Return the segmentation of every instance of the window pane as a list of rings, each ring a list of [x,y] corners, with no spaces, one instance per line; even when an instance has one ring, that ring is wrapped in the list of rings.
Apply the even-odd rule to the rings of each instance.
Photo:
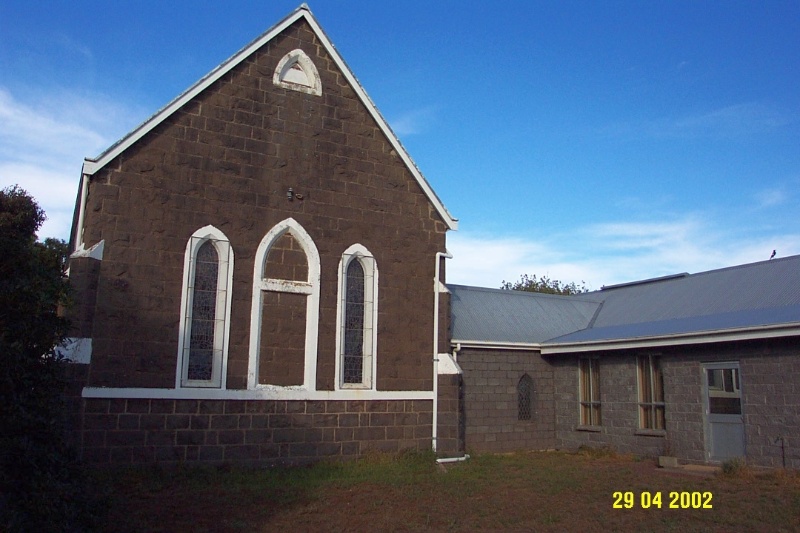
[[[640,405],[639,409],[640,415],[640,428],[646,428],[644,429],[650,428],[651,414],[651,407],[648,405]]]
[[[711,414],[724,414],[741,415],[741,400],[737,397],[709,397],[709,410]]]
[[[653,394],[652,401],[658,403],[664,403],[664,398],[663,375],[660,366],[660,358],[656,357],[651,358],[652,366],[652,374],[653,382],[652,386],[653,390]]]
[[[530,420],[532,416],[532,379],[525,373],[519,381],[517,386],[518,400],[518,420]]]
[[[193,285],[192,307],[188,371],[188,380],[211,380],[213,371],[214,349],[214,339],[219,263],[218,255],[215,247],[210,241],[206,241],[198,250],[196,258]]]
[[[650,359],[646,356],[640,356],[638,359],[639,381],[639,402],[643,403],[652,402],[652,392],[650,366]]]
[[[589,401],[591,398],[590,391],[589,360],[583,358],[580,362],[580,397],[581,401]]]
[[[710,369],[707,371],[708,381],[708,385],[709,389],[714,390],[723,390],[722,381],[722,370],[716,369]]]
[[[653,429],[665,430],[665,406],[656,406],[655,408],[654,425]]]
[[[344,321],[344,358],[343,379],[344,383],[363,383],[363,345],[365,304],[364,299],[364,271],[359,261],[354,259],[348,265],[346,275],[346,287]]]
[[[581,407],[581,425],[591,425],[591,415],[590,408],[588,404],[583,404],[582,402]]]
[[[579,359],[579,384],[581,408],[581,424],[586,425],[600,425],[600,396],[599,373],[599,359]]]

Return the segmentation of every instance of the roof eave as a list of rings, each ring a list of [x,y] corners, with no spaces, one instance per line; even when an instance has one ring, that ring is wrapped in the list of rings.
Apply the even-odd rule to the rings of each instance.
[[[515,342],[493,341],[467,340],[455,339],[451,339],[451,346],[463,348],[488,349],[509,350],[539,350],[542,344],[536,343]]]
[[[800,336],[800,322],[742,328],[735,328],[646,337],[567,343],[541,343],[541,351],[543,355],[551,355],[571,353],[658,347],[753,340],[794,336]]]

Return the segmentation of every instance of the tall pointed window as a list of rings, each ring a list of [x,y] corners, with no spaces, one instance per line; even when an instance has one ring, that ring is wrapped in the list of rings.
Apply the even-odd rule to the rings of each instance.
[[[338,329],[337,336],[337,388],[375,388],[374,372],[376,367],[375,350],[377,342],[377,304],[378,272],[374,258],[365,247],[357,244],[350,247],[343,255],[340,265],[340,275],[339,304],[337,314]]]
[[[197,254],[194,273],[192,312],[189,337],[190,341],[188,360],[187,379],[191,381],[201,380],[206,381],[212,379],[214,356],[214,344],[216,325],[216,311],[219,265],[219,257],[214,245],[209,241],[205,241],[200,247]]]
[[[183,292],[181,305],[182,313],[179,342],[179,361],[176,387],[202,387],[223,388],[227,356],[230,303],[230,291],[233,263],[233,254],[226,236],[212,226],[207,226],[197,231],[189,240],[185,255]]]
[[[343,377],[343,382],[347,384],[359,384],[363,383],[365,302],[364,295],[364,270],[359,260],[353,260],[348,264],[346,276],[344,331],[344,339],[343,358],[344,362]]]
[[[250,351],[247,389],[283,387],[298,387],[308,390],[316,390],[317,351],[320,284],[320,257],[312,238],[296,220],[289,218],[274,226],[263,238],[256,251],[254,269],[250,335]]]
[[[531,377],[526,372],[520,379],[517,385],[518,409],[518,420],[531,420],[532,416],[532,407],[533,385]]]

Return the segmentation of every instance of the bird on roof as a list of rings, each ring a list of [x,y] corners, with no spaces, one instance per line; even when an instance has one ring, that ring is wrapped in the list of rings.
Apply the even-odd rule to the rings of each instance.
[[[776,256],[776,250],[773,250],[771,255],[769,259],[771,260],[772,259]]]

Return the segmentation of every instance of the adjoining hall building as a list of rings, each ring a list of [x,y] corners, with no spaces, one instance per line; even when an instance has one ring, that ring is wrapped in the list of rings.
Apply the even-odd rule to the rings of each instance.
[[[73,361],[74,439],[90,462],[302,462],[328,457],[356,457],[373,450],[434,449],[440,456],[458,457],[468,450],[500,451],[610,445],[622,451],[702,462],[744,456],[755,464],[800,466],[795,440],[800,436],[795,374],[800,370],[800,257],[604,288],[598,292],[568,297],[445,285],[446,233],[458,225],[416,166],[305,4],[212,71],[99,156],[84,161],[71,238],[70,278],[75,294],[73,337],[64,349]]]

